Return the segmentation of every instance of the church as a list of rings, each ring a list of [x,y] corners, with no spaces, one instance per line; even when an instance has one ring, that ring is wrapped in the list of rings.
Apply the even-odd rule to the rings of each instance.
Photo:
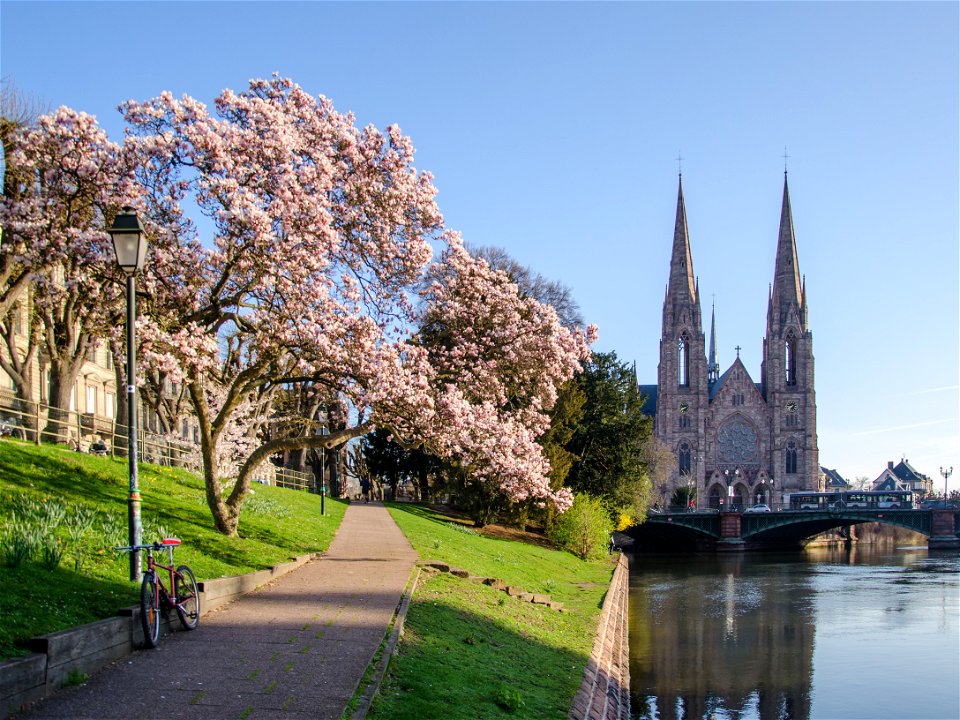
[[[759,382],[755,381],[739,357],[721,374],[717,360],[715,315],[712,310],[709,355],[706,350],[698,285],[694,272],[681,175],[669,275],[663,309],[657,386],[639,386],[648,399],[647,406],[655,409],[655,436],[675,452],[676,463],[666,495],[685,487],[692,507],[745,509],[756,504],[779,505],[785,493],[818,488],[820,472],[817,442],[812,335],[808,326],[806,289],[800,275],[786,172],[773,280],[770,292]]]

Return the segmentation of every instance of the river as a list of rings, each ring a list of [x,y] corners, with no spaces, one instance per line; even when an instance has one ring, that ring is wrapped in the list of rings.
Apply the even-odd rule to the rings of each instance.
[[[630,662],[633,718],[656,720],[864,720],[960,719],[960,554],[928,553],[927,549],[861,545],[850,548],[816,548],[793,554],[767,554],[632,556],[630,570]]]

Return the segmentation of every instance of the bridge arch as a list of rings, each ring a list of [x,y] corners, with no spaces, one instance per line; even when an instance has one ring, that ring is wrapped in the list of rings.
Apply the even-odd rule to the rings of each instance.
[[[645,523],[631,528],[628,532],[640,545],[654,549],[681,551],[692,548],[738,550],[798,548],[811,538],[824,532],[870,522],[875,522],[904,528],[925,535],[931,548],[937,547],[950,548],[960,547],[960,511],[949,510],[843,509],[815,511],[786,511],[765,513],[718,512],[714,511],[650,515]]]

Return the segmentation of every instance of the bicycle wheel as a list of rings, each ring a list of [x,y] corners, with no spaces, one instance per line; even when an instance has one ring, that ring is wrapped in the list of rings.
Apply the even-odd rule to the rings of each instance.
[[[144,574],[141,587],[140,606],[141,612],[140,616],[145,640],[145,645],[150,648],[155,648],[159,642],[160,620],[159,598],[155,576],[149,572]]]
[[[186,564],[177,567],[174,577],[174,593],[177,599],[176,608],[181,625],[187,630],[192,630],[197,627],[200,617],[200,604],[198,587],[191,569]]]

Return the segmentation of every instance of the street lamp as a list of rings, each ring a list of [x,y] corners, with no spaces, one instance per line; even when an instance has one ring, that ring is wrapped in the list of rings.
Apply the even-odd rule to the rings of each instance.
[[[729,469],[724,470],[724,475],[727,488],[727,505],[728,503],[727,511],[733,511],[733,501],[734,491],[733,486],[739,479],[741,473],[739,467],[737,467],[732,475]],[[730,482],[732,478],[733,483]]]
[[[947,506],[947,500],[948,496],[947,491],[947,484],[948,478],[952,475],[953,471],[953,467],[952,466],[946,469],[942,467],[940,469],[940,474],[943,476],[945,485],[944,486],[944,508],[948,507]]]
[[[321,449],[321,516],[325,516],[326,477],[325,466],[325,460],[327,449],[324,445]],[[326,424],[321,429],[321,435],[325,436],[330,433]],[[325,418],[325,424],[327,421]]]
[[[126,205],[115,218],[113,224],[109,229],[119,267],[126,275],[127,311],[126,315],[127,353],[128,440],[129,482],[128,509],[128,536],[130,546],[140,545],[141,538],[140,496],[138,487],[136,425],[137,409],[135,392],[136,380],[135,329],[136,310],[134,274],[143,267],[148,243],[144,236],[144,228],[134,208]],[[130,556],[130,578],[134,581],[141,580],[141,560],[139,551],[131,551]]]

